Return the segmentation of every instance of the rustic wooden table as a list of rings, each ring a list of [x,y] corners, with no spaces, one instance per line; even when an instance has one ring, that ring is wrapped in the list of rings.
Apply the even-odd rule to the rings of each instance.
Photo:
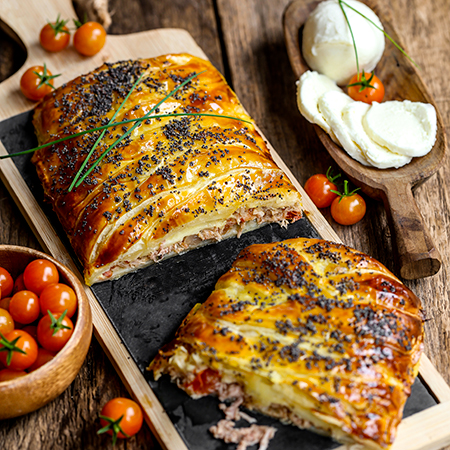
[[[335,166],[318,139],[312,127],[298,113],[295,97],[295,78],[291,70],[284,44],[282,28],[282,13],[290,0],[173,0],[167,3],[156,0],[110,0],[113,22],[108,33],[120,34],[165,27],[181,27],[189,31],[213,63],[225,76],[242,102],[302,185],[309,176]],[[7,450],[26,449],[96,449],[111,447],[109,438],[95,434],[99,427],[98,415],[103,403],[117,395],[126,396],[126,391],[100,347],[94,340],[85,363],[76,379],[61,396],[35,413],[0,423],[0,448]],[[415,191],[415,197],[430,232],[443,258],[443,265],[439,273],[433,277],[406,283],[423,301],[428,319],[426,323],[426,352],[446,380],[450,383],[450,291],[447,287],[447,277],[450,264],[450,197],[447,191],[450,187],[450,167],[446,158],[437,174]],[[447,23],[450,16],[450,0],[379,0],[379,4],[391,17],[410,54],[421,67],[421,74],[439,108],[446,126],[450,126],[450,87],[446,71],[450,69],[450,28]],[[368,209],[365,218],[358,224],[348,227],[340,226],[333,221],[327,208],[322,212],[345,243],[373,256],[397,273],[386,215],[382,205],[366,198]],[[4,186],[0,182],[0,242],[39,248],[38,243]],[[26,58],[20,47],[4,34],[0,34],[0,81],[16,71]],[[160,448],[145,425],[137,436],[117,444],[116,449],[143,449]]]

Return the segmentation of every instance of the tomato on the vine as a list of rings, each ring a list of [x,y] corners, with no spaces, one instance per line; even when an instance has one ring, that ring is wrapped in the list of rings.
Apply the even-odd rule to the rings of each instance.
[[[380,103],[383,99],[385,91],[384,85],[374,73],[362,72],[354,75],[347,86],[348,88],[348,94],[354,101],[361,101],[370,104],[374,101]]]
[[[46,315],[48,310],[54,313],[62,313],[67,309],[66,317],[71,318],[75,313],[77,306],[77,301],[76,294],[70,286],[60,283],[55,283],[45,288],[42,292],[39,299],[41,307],[42,314]]]
[[[53,79],[61,75],[60,74],[54,75],[47,69],[45,63],[44,66],[33,66],[26,70],[22,76],[20,82],[20,87],[22,92],[28,99],[36,101],[41,99],[44,97],[54,89],[53,83]]]
[[[344,193],[338,193],[339,195],[333,202],[331,206],[331,215],[336,222],[342,225],[351,225],[356,223],[364,217],[366,210],[366,204],[363,198],[355,192],[360,188],[348,193],[348,181],[345,179],[344,186]]]
[[[34,293],[28,290],[24,290],[16,293],[12,298],[9,307],[9,312],[14,320],[22,324],[29,324],[35,321],[39,317],[40,311],[40,307],[39,300],[38,296]]]
[[[42,47],[46,50],[52,52],[57,52],[67,47],[69,43],[70,39],[70,32],[66,25],[68,22],[68,20],[61,20],[59,14],[55,22],[51,23],[47,23],[41,30],[40,35],[40,42]]]
[[[62,314],[53,314],[49,312],[38,322],[37,331],[38,342],[47,350],[56,352],[62,349],[70,338],[73,332],[73,324],[71,320],[66,317],[66,311]]]
[[[8,297],[11,293],[13,289],[14,285],[14,281],[12,277],[8,271],[2,267],[0,267],[0,280],[1,298]]]
[[[88,22],[82,25],[77,22],[75,22],[77,26],[80,25],[75,33],[73,42],[74,46],[79,53],[86,56],[92,56],[99,52],[105,44],[106,40],[106,32],[102,25],[96,22]]]
[[[37,259],[30,262],[25,269],[23,281],[27,289],[38,295],[48,286],[55,283],[58,283],[59,279],[59,273],[57,267],[50,261],[43,259]]]
[[[111,400],[102,408],[100,416],[100,422],[103,428],[98,431],[97,434],[107,433],[113,436],[113,446],[115,445],[117,438],[127,438],[132,436],[138,432],[141,429],[143,421],[143,416],[141,408],[137,403],[130,399],[118,397]]]
[[[0,360],[7,368],[15,370],[24,370],[31,366],[36,360],[38,352],[38,347],[36,341],[27,333],[22,330],[14,330],[4,335],[0,333]]]
[[[6,309],[0,308],[0,333],[4,334],[4,335],[10,332],[14,329],[14,321],[11,315]]]
[[[337,196],[337,194],[331,191],[336,191],[337,187],[334,181],[342,175],[340,174],[333,177],[331,174],[331,167],[329,167],[326,174],[317,174],[310,177],[305,183],[304,188],[307,193],[315,205],[319,208],[324,208],[330,206],[333,201]]]

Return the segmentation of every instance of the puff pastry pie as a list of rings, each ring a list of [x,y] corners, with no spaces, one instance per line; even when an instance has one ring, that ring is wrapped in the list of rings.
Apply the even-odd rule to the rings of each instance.
[[[149,367],[156,379],[166,372],[183,389],[194,398],[216,393],[220,398],[241,396],[245,406],[297,425],[326,432],[339,441],[357,443],[373,449],[388,449],[394,441],[405,403],[417,373],[423,345],[423,331],[420,303],[417,297],[383,266],[373,258],[342,245],[320,240],[297,238],[278,243],[252,245],[241,252],[230,270],[219,279],[213,292],[203,305],[197,305],[185,319],[172,342],[162,348]]]
[[[272,158],[270,151],[253,124],[223,117],[180,116],[146,120],[105,157],[101,163],[78,188],[68,192],[70,184],[99,135],[99,131],[53,145],[35,152],[33,159],[46,196],[51,203],[85,269],[85,279],[88,284],[118,277],[127,272],[161,259],[207,243],[234,236],[269,222],[277,222],[284,225],[301,217],[301,196]],[[108,123],[140,75],[144,76],[118,113],[115,122],[142,117],[171,91],[193,74],[200,74],[161,105],[154,113],[205,113],[230,116],[238,119],[251,120],[221,75],[209,62],[187,54],[175,54],[150,59],[107,64],[62,86],[44,99],[36,108],[33,120],[39,144],[45,143]],[[85,170],[119,137],[129,129],[131,124],[108,129]]]

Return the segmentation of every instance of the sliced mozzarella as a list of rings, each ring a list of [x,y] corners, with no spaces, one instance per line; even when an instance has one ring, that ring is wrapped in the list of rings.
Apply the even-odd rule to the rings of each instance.
[[[395,153],[386,148],[381,146],[374,142],[366,132],[363,126],[363,119],[371,108],[371,106],[362,102],[353,102],[345,107],[342,112],[342,119],[353,142],[359,147],[370,164],[381,169],[396,167],[395,168],[403,166],[411,161],[411,157]]]
[[[369,164],[361,150],[353,141],[350,136],[348,130],[343,121],[342,114],[343,109],[348,105],[355,102],[347,95],[342,92],[330,91],[321,96],[318,103],[320,111],[333,130],[341,145],[350,156],[362,164],[367,166]]]
[[[437,127],[436,111],[432,104],[407,101],[391,101],[379,104],[374,102],[371,108],[366,115],[363,121],[364,128],[369,136],[377,143],[388,148],[397,153],[413,157],[423,156],[429,152],[435,143]]]
[[[297,99],[298,107],[302,115],[310,122],[318,125],[333,137],[333,132],[321,113],[318,106],[318,100],[323,94],[329,91],[333,91],[342,92],[342,90],[329,78],[316,72],[306,71],[297,82]]]

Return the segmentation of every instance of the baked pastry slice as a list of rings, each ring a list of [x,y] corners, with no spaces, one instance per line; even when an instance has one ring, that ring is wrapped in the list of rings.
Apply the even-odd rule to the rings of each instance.
[[[226,397],[242,398],[245,406],[305,428],[311,428],[329,434],[339,441],[360,443],[371,449],[388,449],[394,441],[405,403],[417,373],[423,345],[423,333],[420,303],[417,297],[380,263],[368,256],[342,245],[320,240],[297,238],[278,243],[252,245],[241,252],[230,270],[219,279],[211,296],[201,305],[197,305],[184,320],[173,341],[161,349],[149,367],[157,380],[163,374],[169,374],[178,385],[194,398],[210,394]]]
[[[88,284],[114,278],[145,265],[207,243],[234,236],[270,222],[277,222],[284,225],[301,217],[301,196],[286,176],[273,161],[269,149],[236,97],[220,74],[209,62],[187,54],[175,54],[150,59],[107,64],[62,86],[44,99],[36,108],[33,120],[39,144],[45,143],[108,123],[118,110],[115,122],[142,117],[192,74],[199,75],[160,105],[154,114],[213,114],[217,116],[188,115],[145,120],[112,150],[78,188],[68,193],[72,180],[99,136],[100,130],[36,151],[33,159],[46,196],[51,203],[85,269],[85,279]],[[134,124],[130,123],[108,129],[84,170],[89,169],[100,155]],[[130,89],[141,75],[142,79],[135,89]],[[131,90],[129,98],[119,107]]]

